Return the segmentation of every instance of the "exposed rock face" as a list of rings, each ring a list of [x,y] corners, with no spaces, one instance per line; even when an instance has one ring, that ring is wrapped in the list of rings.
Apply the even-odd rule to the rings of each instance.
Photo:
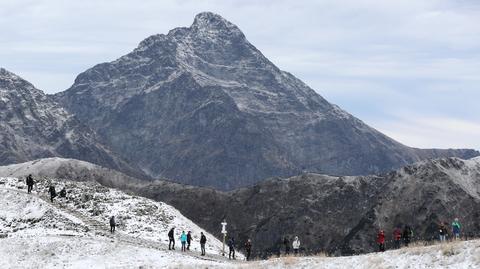
[[[383,175],[376,176],[336,177],[314,174],[306,174],[286,179],[272,179],[264,181],[254,186],[230,192],[223,192],[211,189],[184,185],[166,181],[148,182],[132,178],[113,170],[107,169],[81,161],[50,158],[22,164],[0,167],[0,177],[12,176],[20,178],[33,171],[34,176],[62,178],[66,177],[72,180],[87,181],[93,180],[110,187],[115,187],[173,205],[184,215],[220,238],[220,221],[227,219],[229,234],[234,235],[241,245],[247,237],[252,238],[256,255],[266,255],[270,253],[276,253],[281,245],[281,238],[287,236],[291,238],[296,235],[300,237],[304,250],[310,252],[325,251],[335,254],[348,254],[370,252],[376,250],[375,239],[376,233],[380,228],[386,231],[387,247],[391,248],[393,226],[409,224],[413,227],[416,240],[431,240],[437,236],[437,224],[441,221],[451,223],[454,218],[458,217],[462,224],[464,235],[478,235],[480,231],[480,158],[469,160],[449,158],[420,162]]]
[[[18,76],[0,67],[0,164],[16,163],[45,157],[60,156],[80,159],[123,171],[139,177],[145,176],[139,171],[123,161],[96,140],[95,132],[83,124],[49,97],[29,83]]]
[[[292,176],[305,171],[339,175],[359,175],[391,170],[423,159],[447,156],[468,158],[479,155],[475,150],[425,150],[410,148],[392,140],[336,106],[331,104],[294,76],[279,69],[248,41],[238,28],[218,15],[209,12],[197,15],[191,27],[173,29],[167,35],[161,34],[148,37],[132,52],[112,62],[99,64],[79,75],[71,88],[55,96],[66,108],[99,133],[103,142],[151,176],[169,178],[179,182],[228,190],[249,185],[272,176]]]

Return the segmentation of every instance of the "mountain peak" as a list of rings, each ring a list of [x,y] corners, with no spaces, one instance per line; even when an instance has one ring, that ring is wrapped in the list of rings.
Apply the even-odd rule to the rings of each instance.
[[[191,29],[198,31],[219,32],[227,32],[230,34],[243,35],[240,29],[235,25],[221,16],[215,13],[211,12],[203,12],[196,15],[193,23]]]

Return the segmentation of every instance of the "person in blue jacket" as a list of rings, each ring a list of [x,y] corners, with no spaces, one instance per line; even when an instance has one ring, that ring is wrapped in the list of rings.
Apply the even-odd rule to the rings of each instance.
[[[181,251],[185,252],[186,250],[187,234],[186,236],[185,231],[182,231],[182,233],[180,237],[181,245],[182,245],[181,250]]]

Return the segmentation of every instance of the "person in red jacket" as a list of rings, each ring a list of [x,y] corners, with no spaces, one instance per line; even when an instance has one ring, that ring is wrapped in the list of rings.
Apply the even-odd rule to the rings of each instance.
[[[402,232],[400,228],[398,227],[397,226],[394,230],[393,234],[394,244],[395,249],[399,249],[400,247],[402,235]]]
[[[377,243],[379,247],[379,251],[381,252],[385,251],[385,235],[383,230],[380,230],[378,234],[377,235]]]

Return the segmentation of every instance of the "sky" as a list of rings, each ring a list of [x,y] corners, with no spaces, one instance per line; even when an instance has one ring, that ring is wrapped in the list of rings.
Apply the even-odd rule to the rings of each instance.
[[[112,61],[131,51],[146,37],[159,33],[166,33],[172,28],[190,26],[196,14],[203,11],[215,12],[237,25],[244,33],[249,41],[278,67],[295,75],[324,97],[385,134],[409,146],[425,148],[480,148],[480,1],[446,0],[400,0],[396,1],[340,0],[327,1],[247,0],[164,0],[120,0],[110,1],[90,0],[74,1],[52,0],[0,0],[0,66],[21,76],[45,92],[53,93],[67,89],[78,74],[98,63]]]

